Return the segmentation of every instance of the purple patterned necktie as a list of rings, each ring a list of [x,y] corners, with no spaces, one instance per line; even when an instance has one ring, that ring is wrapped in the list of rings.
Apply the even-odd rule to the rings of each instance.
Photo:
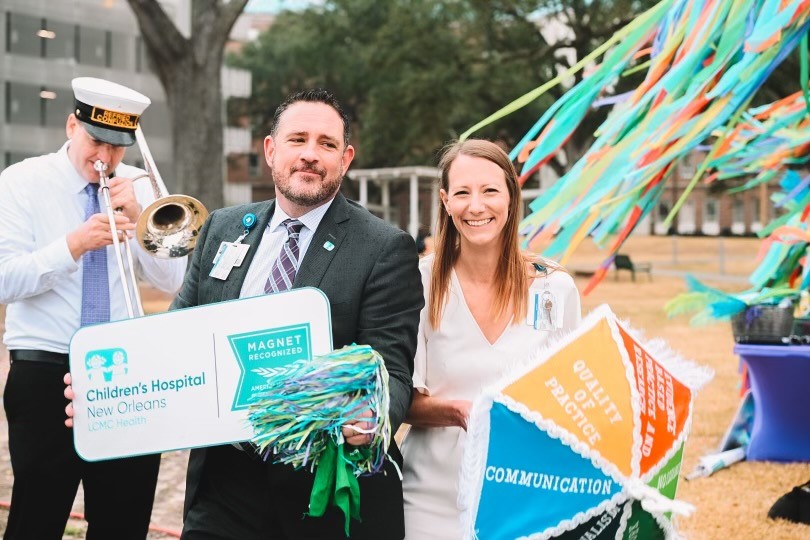
[[[267,294],[274,293],[291,289],[294,281],[299,264],[299,234],[304,225],[301,221],[293,219],[287,219],[281,223],[287,228],[288,236],[277,259],[273,263],[270,276],[265,285],[264,289]]]
[[[87,252],[82,255],[82,265],[83,269],[82,286],[81,326],[110,321],[109,283],[107,269],[107,255],[106,246],[96,250]],[[89,183],[84,190],[88,199],[85,208],[85,221],[95,214],[100,212],[100,208],[97,195],[99,185],[95,183]]]

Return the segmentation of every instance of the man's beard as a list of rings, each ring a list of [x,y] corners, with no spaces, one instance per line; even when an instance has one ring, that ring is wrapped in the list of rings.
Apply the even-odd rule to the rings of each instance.
[[[340,174],[335,177],[330,178],[326,176],[326,171],[318,167],[292,167],[282,181],[277,180],[282,176],[273,167],[272,174],[276,186],[280,193],[289,201],[299,206],[307,208],[313,208],[319,206],[333,198],[340,188],[342,177]],[[314,191],[307,189],[296,191],[292,184],[292,175],[297,172],[303,172],[320,175],[321,179]]]

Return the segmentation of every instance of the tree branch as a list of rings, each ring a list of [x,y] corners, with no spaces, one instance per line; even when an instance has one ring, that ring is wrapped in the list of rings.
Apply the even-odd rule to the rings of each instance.
[[[227,40],[234,23],[245,7],[247,0],[232,0],[228,2],[221,0],[193,0],[192,5],[192,11],[191,15],[192,25],[191,34],[194,58],[195,63],[202,65],[211,60],[210,56],[212,51],[222,51],[224,44]]]
[[[150,52],[158,64],[169,62],[182,55],[188,41],[182,36],[177,27],[162,8],[157,0],[127,0],[138,21],[141,33]]]
[[[222,43],[224,44],[236,20],[242,12],[247,4],[248,0],[231,0],[224,4],[220,3],[219,8],[220,13],[217,22],[218,27],[216,31],[217,35],[223,35]]]

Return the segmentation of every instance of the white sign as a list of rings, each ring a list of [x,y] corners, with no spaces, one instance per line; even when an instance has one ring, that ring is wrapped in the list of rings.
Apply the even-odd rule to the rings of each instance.
[[[70,366],[75,394],[74,407],[74,441],[77,452],[84,460],[92,461],[248,440],[253,432],[247,420],[247,408],[252,399],[263,392],[268,377],[283,374],[288,364],[332,352],[331,320],[328,299],[319,289],[302,288],[275,294],[214,304],[82,328],[74,334],[70,346]]]

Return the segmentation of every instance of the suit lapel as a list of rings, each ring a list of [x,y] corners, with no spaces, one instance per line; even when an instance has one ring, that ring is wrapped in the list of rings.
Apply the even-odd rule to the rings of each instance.
[[[294,282],[293,287],[318,287],[335,254],[339,250],[346,233],[343,224],[349,219],[348,212],[348,204],[344,196],[339,192],[319,224],[310,243],[305,256],[301,263]]]
[[[248,270],[257,251],[266,229],[274,212],[275,205],[274,201],[267,201],[260,206],[257,210],[257,221],[256,225],[242,242],[250,246],[245,259],[239,267],[233,268],[222,290],[222,296],[221,301],[230,300],[239,298],[240,292]],[[240,220],[233,228],[233,233],[230,233],[230,228],[225,234],[226,241],[233,241],[244,232],[244,228],[241,224],[241,215]]]

